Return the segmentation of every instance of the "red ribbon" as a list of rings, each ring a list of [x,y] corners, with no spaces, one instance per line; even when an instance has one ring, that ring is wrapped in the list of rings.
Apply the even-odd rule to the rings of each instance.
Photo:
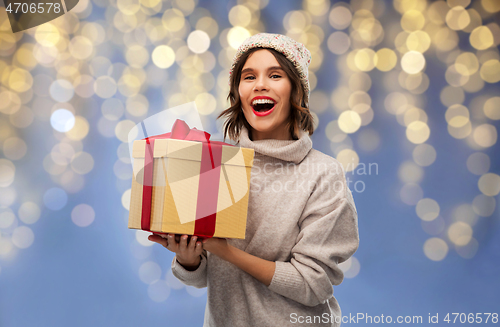
[[[197,210],[195,220],[195,227],[193,235],[206,238],[212,237],[215,231],[218,191],[220,174],[222,151],[222,145],[234,146],[223,142],[209,140],[210,134],[195,128],[191,129],[183,120],[177,119],[172,128],[172,132],[145,138],[146,142],[144,173],[143,195],[141,219],[141,229],[150,232],[152,199],[153,169],[154,158],[153,153],[155,139],[175,139],[202,142],[202,152],[198,193],[197,202]]]

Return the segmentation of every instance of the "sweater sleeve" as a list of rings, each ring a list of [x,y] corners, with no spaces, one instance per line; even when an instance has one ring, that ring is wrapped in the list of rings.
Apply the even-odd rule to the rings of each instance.
[[[201,261],[199,266],[196,270],[192,271],[188,271],[181,265],[177,261],[175,256],[174,256],[171,267],[173,275],[182,282],[187,285],[192,286],[199,288],[207,287],[207,255],[206,250],[203,250],[201,257]]]
[[[317,183],[307,202],[304,210],[299,221],[300,230],[296,242],[291,251],[291,258],[289,262],[277,261],[275,271],[269,289],[277,293],[307,306],[314,306],[324,302],[333,296],[333,285],[338,285],[342,282],[344,275],[338,264],[345,261],[355,253],[359,244],[357,213],[351,193],[347,186],[343,169],[340,173],[321,177],[321,182]]]

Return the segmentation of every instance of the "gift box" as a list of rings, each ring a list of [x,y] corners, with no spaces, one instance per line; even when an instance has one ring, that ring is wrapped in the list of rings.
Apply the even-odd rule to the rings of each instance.
[[[184,121],[177,119],[172,128],[172,132],[134,141],[132,151],[134,171],[132,181],[128,228],[139,229],[153,232],[195,235],[200,237],[245,238],[247,212],[251,170],[253,164],[254,150],[235,146],[222,142],[209,140],[210,134],[195,128],[190,128]]]

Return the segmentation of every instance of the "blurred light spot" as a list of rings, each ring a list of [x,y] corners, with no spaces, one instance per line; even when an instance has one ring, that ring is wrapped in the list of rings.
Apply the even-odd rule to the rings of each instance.
[[[413,159],[417,164],[423,167],[425,167],[431,165],[436,159],[437,154],[436,151],[432,145],[426,144],[418,144],[414,149],[412,153]]]
[[[51,84],[49,89],[50,95],[54,101],[59,102],[67,102],[72,99],[74,94],[75,94],[75,91],[72,84],[66,80],[62,79],[57,79],[59,80],[56,80]]]
[[[461,30],[468,26],[471,20],[469,15],[468,13],[463,6],[457,6],[452,8],[448,11],[448,12],[446,16],[446,22],[449,27],[454,30]]]
[[[415,74],[421,72],[425,66],[426,61],[425,60],[424,56],[419,52],[415,51],[410,51],[406,53],[402,56],[401,62],[401,66],[404,71],[409,74]]]
[[[360,269],[360,265],[359,261],[356,257],[352,256],[349,259],[339,264],[339,268],[343,271],[345,279],[346,278],[352,278],[356,277],[359,273]]]
[[[463,246],[461,246],[455,245],[455,249],[458,254],[462,257],[466,259],[470,259],[474,257],[474,256],[477,252],[479,245],[476,239],[472,237],[470,241],[467,245]]]
[[[429,221],[421,220],[421,224],[423,229],[427,234],[435,236],[440,234],[444,231],[446,223],[445,223],[444,219],[440,216],[439,215],[436,219]]]
[[[11,239],[13,244],[17,247],[21,249],[24,249],[29,247],[33,244],[34,240],[34,234],[32,230],[28,227],[26,226],[19,226],[13,230]]]
[[[493,120],[500,120],[500,97],[496,96],[488,99],[484,104],[483,111],[484,109],[484,114],[489,118]]]
[[[440,238],[431,238],[429,239],[424,243],[423,250],[427,258],[434,261],[439,261],[443,260],[446,256],[448,252],[448,246],[445,241]]]
[[[78,205],[73,208],[73,211],[71,211],[71,220],[79,227],[86,227],[93,223],[94,222],[95,216],[95,212],[93,208],[89,205],[84,203]]]
[[[141,5],[139,0],[117,0],[116,5],[121,12],[127,15],[133,15],[137,13],[140,9]]]
[[[147,98],[143,95],[141,94],[137,94],[137,95],[129,97],[126,102],[126,106],[127,112],[131,114],[133,116],[140,117],[146,115],[148,111],[149,107],[149,102]]]
[[[11,160],[18,160],[22,158],[26,155],[27,151],[27,146],[25,142],[21,139],[17,137],[10,137],[4,141],[3,148],[3,152],[6,158],[10,159]]]
[[[464,91],[459,87],[448,86],[442,89],[440,96],[441,102],[447,107],[449,107],[454,104],[461,104],[463,103],[465,98]]]
[[[204,92],[196,96],[195,100],[197,108],[199,113],[207,116],[211,114],[215,111],[217,104],[215,97],[212,94]]]
[[[415,144],[420,144],[426,142],[430,135],[430,130],[427,124],[423,122],[419,121],[415,121],[411,123],[407,127],[406,131],[406,135],[409,141]]]
[[[337,120],[333,120],[328,123],[325,129],[325,133],[327,137],[331,142],[338,143],[342,142],[346,137],[348,135],[344,133],[344,132],[340,130]]]
[[[159,280],[152,283],[148,286],[148,295],[151,299],[152,300],[156,302],[163,302],[167,300],[170,294],[170,288],[166,282],[162,280]]]
[[[99,56],[92,58],[92,59],[89,64],[89,70],[93,77],[108,76],[112,70],[112,65],[111,61],[107,58],[105,57]]]
[[[41,211],[39,207],[36,203],[32,202],[25,202],[19,207],[18,214],[19,218],[23,223],[28,224],[33,224],[39,220],[41,213]]]
[[[493,35],[489,28],[485,26],[479,26],[472,31],[469,38],[470,42],[471,45],[478,50],[484,50],[492,46],[493,46],[494,40]]]
[[[452,216],[454,221],[461,221],[466,223],[471,226],[475,225],[478,219],[478,217],[475,213],[472,207],[472,205],[468,204],[462,204],[457,207],[453,212]]]
[[[61,209],[66,205],[68,198],[68,197],[65,191],[59,188],[50,188],[45,192],[43,197],[43,201],[46,207],[52,210],[56,211]]]
[[[238,49],[238,47],[242,44],[244,40],[251,36],[249,31],[243,27],[237,26],[230,29],[227,35],[227,41],[232,48],[234,49]]]
[[[104,98],[109,98],[113,96],[116,92],[117,91],[117,87],[116,83],[114,79],[108,76],[100,76],[95,80],[94,85],[94,91],[99,97]]]
[[[463,139],[470,135],[472,131],[472,126],[470,121],[465,121],[465,124],[459,127],[456,127],[451,124],[450,123],[447,127],[448,131],[451,136],[457,139]],[[459,126],[463,121],[464,123],[464,117],[462,116],[457,116],[452,119],[452,123],[455,125]]]
[[[409,10],[404,13],[401,19],[401,27],[406,31],[410,32],[422,29],[424,26],[425,22],[425,18],[423,14],[419,11],[417,10]]]
[[[8,210],[7,210],[0,212],[0,229],[6,229],[12,226],[14,223],[16,219],[15,215],[10,209]],[[0,235],[1,237],[1,233]]]
[[[431,39],[428,33],[427,33],[423,31],[420,30],[412,32],[407,36],[406,43],[407,50],[412,51],[416,51],[420,53],[423,53],[428,50],[431,44]]]
[[[176,9],[169,9],[164,12],[164,13],[162,17],[162,21],[163,25],[168,31],[175,32],[180,30],[183,29],[186,22],[184,16],[184,15],[180,10]]]
[[[147,50],[143,47],[139,45],[132,45],[131,47],[126,50],[125,57],[127,62],[131,67],[140,68],[144,67],[148,62],[149,60],[149,54]]]
[[[186,286],[181,281],[174,276],[171,269],[169,269],[169,270],[166,274],[165,278],[167,285],[169,285],[170,288],[178,290],[183,288]]]
[[[161,277],[161,268],[156,262],[150,261],[148,262],[143,263],[139,269],[139,277],[141,281],[147,284],[151,284],[154,282],[158,281]]]
[[[384,48],[377,51],[375,57],[375,65],[380,71],[384,71],[385,72],[389,71],[395,67],[397,63],[397,57],[396,53],[392,50],[387,48]]]
[[[157,47],[153,50],[152,56],[152,60],[155,65],[160,68],[165,69],[171,66],[175,61],[175,53],[172,48],[169,47],[165,45],[161,45]]]
[[[71,130],[74,126],[75,124],[75,117],[71,111],[64,109],[59,109],[55,111],[52,114],[50,119],[51,125],[56,131],[61,132],[67,132]]]
[[[455,67],[457,71],[458,72],[463,75],[468,76],[472,75],[478,71],[479,67],[479,62],[475,54],[470,52],[464,52],[457,56],[455,60]]]
[[[449,84],[456,87],[462,86],[466,84],[468,82],[469,78],[468,72],[467,72],[465,67],[460,65],[461,64],[456,64],[448,67],[445,73],[445,78],[448,83]]]
[[[480,73],[481,78],[486,82],[491,83],[496,83],[500,81],[500,61],[496,59],[492,59],[487,61],[481,66]]]
[[[137,242],[143,246],[151,246],[156,243],[155,242],[149,241],[148,238],[151,234],[150,232],[146,232],[142,230],[137,230],[135,235],[136,237]]]
[[[32,86],[33,84],[33,78],[29,71],[20,68],[16,68],[11,71],[8,82],[8,86],[14,91],[19,92],[25,92],[29,90]]]
[[[351,44],[351,40],[348,35],[343,32],[338,31],[331,34],[327,40],[327,45],[329,50],[333,53],[338,55],[343,54],[348,51]]]
[[[72,140],[77,141],[78,141],[86,137],[89,131],[89,125],[87,121],[84,117],[80,116],[76,116],[75,119],[75,125],[70,131],[66,132],[66,136]]]
[[[440,210],[439,204],[434,200],[429,198],[426,198],[419,200],[416,206],[416,212],[417,214],[422,220],[427,221],[431,221],[435,219],[439,216]]]
[[[365,92],[365,93],[369,91],[372,85],[372,81],[370,77],[367,73],[363,72],[354,72],[349,79],[349,88],[353,91],[360,91]],[[369,97],[368,93],[366,95]],[[371,101],[370,99],[370,103],[371,105]]]
[[[406,161],[401,164],[398,171],[398,176],[401,181],[405,183],[417,183],[421,181],[423,177],[424,173],[423,169],[421,167],[410,161]]]
[[[72,157],[71,163],[71,167],[74,172],[78,174],[83,175],[89,173],[93,168],[94,164],[94,160],[92,156],[88,153],[86,152],[80,152],[76,154]]]
[[[487,217],[491,216],[494,212],[495,211],[496,201],[494,197],[485,196],[484,194],[478,194],[474,199],[472,203],[472,207],[475,213],[480,216]]]
[[[341,151],[337,154],[336,158],[343,167],[345,171],[345,172],[352,171],[358,166],[359,162],[359,157],[357,153],[354,150],[350,149],[345,149]]]
[[[360,116],[357,112],[350,110],[346,110],[339,115],[338,122],[339,128],[344,132],[349,134],[355,132],[360,128],[361,124],[361,120]]]
[[[186,290],[188,294],[194,297],[200,297],[206,294],[207,288],[196,288],[192,286],[186,286]]]
[[[494,125],[488,124],[483,124],[478,126],[474,129],[473,136],[475,142],[482,147],[490,147],[492,146],[496,143],[497,139],[497,131]]]
[[[195,53],[200,54],[205,52],[209,49],[210,45],[210,38],[206,32],[199,30],[195,30],[189,34],[187,41],[187,44],[190,50]]]
[[[122,194],[121,201],[123,207],[127,210],[129,210],[130,205],[131,193],[131,189],[128,189]]]
[[[0,238],[0,257],[7,257],[8,255],[12,253],[13,247],[12,242],[7,238]]]
[[[18,94],[14,92],[8,91],[10,90],[0,91],[0,112],[9,115],[15,114],[21,107],[21,100]],[[0,82],[1,80],[1,74],[0,76]]]
[[[443,52],[453,50],[458,44],[459,38],[457,32],[446,27],[441,27],[435,32],[431,36],[433,43],[437,49]]]
[[[94,47],[91,41],[85,36],[79,35],[72,37],[70,43],[69,41],[68,49],[72,56],[80,60],[85,60],[89,58],[92,54],[94,50]]]
[[[234,26],[240,26],[245,27],[249,25],[251,21],[252,17],[252,15],[250,11],[246,6],[242,5],[237,5],[233,7],[232,7],[228,14],[229,22]]]
[[[10,185],[11,185],[14,180],[15,176],[15,166],[11,161],[6,159],[0,158],[0,187],[4,188],[9,186]]]
[[[118,123],[115,128],[115,134],[118,139],[123,142],[128,142],[128,135],[136,125],[133,121],[129,120],[123,120]],[[132,137],[133,140],[136,137]]]
[[[405,108],[408,104],[408,100],[406,96],[404,94],[397,92],[393,92],[389,94],[386,97],[384,102],[386,110],[390,113],[394,115],[400,113],[401,109],[401,108]]]
[[[94,91],[93,86],[95,81],[94,80],[92,76],[88,75],[80,75],[75,78],[74,85],[75,85],[74,89],[76,94],[83,98],[89,98],[94,95]]]
[[[467,244],[468,244],[471,239],[472,235],[473,232],[471,226],[463,222],[455,222],[448,228],[448,232],[447,233],[450,240],[455,244],[459,246],[463,246]]]
[[[470,114],[469,115],[469,110],[464,106],[460,104],[456,104],[451,106],[447,109],[445,114],[445,118],[448,123],[449,124],[454,127],[461,127],[465,125],[469,120]]]
[[[379,147],[380,143],[380,137],[378,132],[374,129],[363,129],[363,130],[359,132],[358,139],[358,145],[360,149],[369,152],[369,151],[373,151]]]
[[[495,196],[499,194],[500,190],[500,176],[494,173],[488,173],[481,176],[478,182],[478,186],[480,191],[484,194],[488,196]]]
[[[331,9],[329,16],[329,22],[332,27],[338,30],[341,30],[347,28],[351,23],[352,17],[352,13],[347,7],[339,5]]]
[[[375,60],[376,54],[372,49],[368,48],[364,48],[356,51],[354,57],[354,63],[356,67],[357,68],[362,71],[372,71],[375,66],[376,58]]]
[[[466,163],[468,170],[472,173],[476,175],[481,175],[485,174],[489,171],[491,162],[490,157],[486,154],[481,152],[478,152],[471,154],[468,158]]]
[[[402,187],[400,191],[400,195],[402,202],[408,205],[416,205],[423,197],[423,190],[418,184],[408,183]]]
[[[114,98],[111,98],[107,99],[103,102],[101,107],[101,111],[103,115],[106,119],[114,121],[119,119],[123,114],[125,110],[123,103],[118,99]]]
[[[35,38],[39,44],[43,45],[45,47],[50,47],[54,46],[58,43],[60,38],[60,34],[57,27],[55,26],[51,23],[46,23],[36,27]]]

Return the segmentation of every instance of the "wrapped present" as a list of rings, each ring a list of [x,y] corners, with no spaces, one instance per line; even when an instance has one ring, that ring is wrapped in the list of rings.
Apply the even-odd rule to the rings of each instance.
[[[177,119],[172,128],[172,132],[134,141],[132,151],[134,170],[132,181],[128,228],[157,232],[194,235],[201,237],[245,238],[246,222],[251,171],[255,150],[237,147],[227,143],[209,140],[210,134],[195,128],[190,128],[184,121]]]

